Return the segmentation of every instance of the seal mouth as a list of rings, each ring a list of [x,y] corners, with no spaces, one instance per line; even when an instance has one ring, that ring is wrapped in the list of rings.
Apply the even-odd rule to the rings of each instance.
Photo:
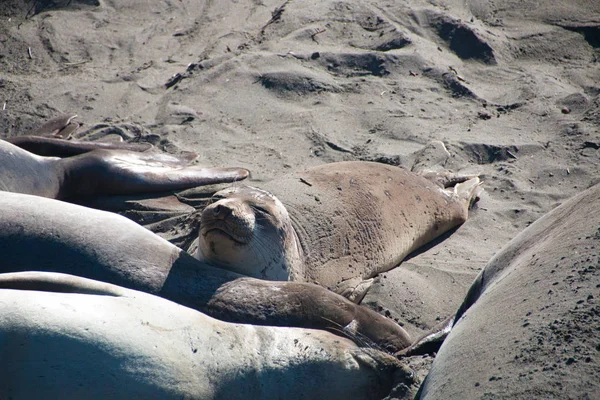
[[[210,235],[219,235],[224,236],[233,241],[239,244],[246,245],[250,240],[246,237],[238,236],[231,232],[222,228],[212,226],[214,227],[209,227],[201,230],[201,233],[205,238]]]

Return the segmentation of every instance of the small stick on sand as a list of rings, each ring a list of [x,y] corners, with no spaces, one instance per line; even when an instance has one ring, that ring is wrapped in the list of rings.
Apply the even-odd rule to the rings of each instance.
[[[312,184],[305,180],[306,179],[300,178],[299,178],[301,182],[311,187],[312,187]]]
[[[305,59],[306,57],[299,55],[296,54],[291,51],[288,51],[288,52],[284,54],[278,53],[277,56],[282,57],[288,57],[286,56],[290,55],[297,59]]]
[[[334,150],[347,153],[353,154],[355,153],[351,150],[337,144],[333,142],[329,141],[325,141],[325,144]]]
[[[29,59],[33,59],[32,54],[31,47],[28,47],[28,55]]]
[[[274,9],[271,19],[261,28],[261,34],[263,34],[265,29],[271,24],[281,19],[281,17],[287,5],[291,0],[287,0],[279,7]]]
[[[319,34],[323,33],[327,30],[324,28],[317,28],[315,32],[316,33],[311,34],[311,39],[317,43],[319,42],[316,40],[316,36]]]

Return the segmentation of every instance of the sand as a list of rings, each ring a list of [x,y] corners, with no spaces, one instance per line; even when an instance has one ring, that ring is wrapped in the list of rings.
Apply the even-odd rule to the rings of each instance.
[[[600,181],[600,3],[594,1],[432,0],[382,1],[258,1],[236,0],[222,2],[122,0],[3,0],[0,9],[0,129],[3,138],[24,134],[51,117],[70,112],[78,114],[79,138],[97,140],[120,136],[130,141],[147,141],[167,152],[195,151],[200,155],[199,163],[209,166],[237,166],[249,168],[257,185],[291,171],[340,160],[374,160],[410,167],[411,155],[432,140],[443,140],[451,155],[442,166],[458,173],[480,175],[486,189],[464,226],[380,277],[363,303],[400,322],[415,338],[456,312],[475,276],[498,250],[530,224],[562,202]],[[140,211],[137,219],[187,248],[194,215],[164,213],[146,220]],[[422,380],[432,360],[432,355],[408,360]],[[191,193],[189,205],[200,206],[204,196]]]

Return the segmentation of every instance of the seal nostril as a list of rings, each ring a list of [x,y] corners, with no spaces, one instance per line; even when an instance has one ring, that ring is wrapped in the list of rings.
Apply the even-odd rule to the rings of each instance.
[[[213,212],[214,215],[217,216],[220,214],[222,208],[221,205],[218,205],[214,207]]]

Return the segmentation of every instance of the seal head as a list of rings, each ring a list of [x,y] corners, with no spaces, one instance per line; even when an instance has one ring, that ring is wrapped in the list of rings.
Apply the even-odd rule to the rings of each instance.
[[[204,209],[201,218],[197,258],[248,276],[274,280],[302,280],[302,273],[301,248],[285,206],[273,195],[263,190],[247,186],[235,186],[218,192],[212,197],[215,201]]]

